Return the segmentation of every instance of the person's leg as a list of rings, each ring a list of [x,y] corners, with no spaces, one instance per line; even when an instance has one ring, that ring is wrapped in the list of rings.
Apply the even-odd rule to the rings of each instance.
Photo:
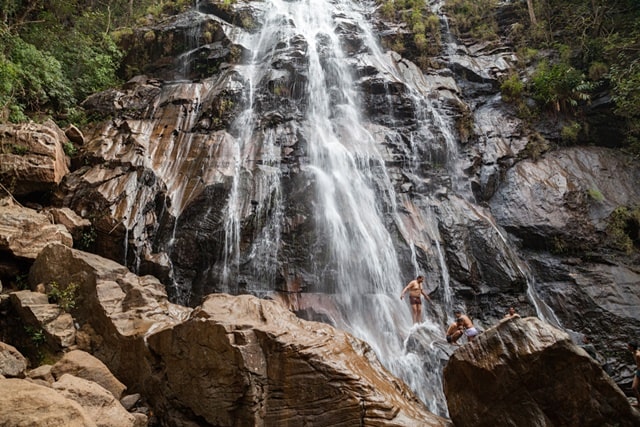
[[[634,377],[632,385],[632,390],[636,398],[636,403],[637,404],[633,405],[637,407],[640,406],[640,393],[639,389],[640,385],[640,379],[638,376],[638,371],[636,371],[634,375]]]
[[[414,323],[420,323],[422,320],[422,305],[420,304],[416,304],[417,309],[416,312],[416,322]]]
[[[418,315],[419,305],[417,304],[413,304],[411,305],[412,309],[412,313],[413,323],[418,323],[417,318],[418,320]]]

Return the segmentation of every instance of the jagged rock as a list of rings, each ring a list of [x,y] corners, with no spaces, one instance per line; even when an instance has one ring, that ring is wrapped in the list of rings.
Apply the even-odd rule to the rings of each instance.
[[[0,341],[0,375],[7,377],[24,377],[28,364],[27,360],[15,347]]]
[[[628,159],[624,154],[610,149],[594,147],[588,147],[560,149],[536,161],[521,161],[511,168],[490,203],[497,221],[510,232],[522,239],[525,247],[539,249],[547,246],[554,237],[560,246],[557,250],[585,247],[599,247],[602,243],[602,232],[606,229],[607,219],[613,210],[621,206],[633,206],[640,203],[640,167],[629,164]]]
[[[74,350],[67,353],[57,362],[52,367],[51,372],[58,381],[66,374],[70,374],[83,379],[94,382],[110,392],[115,399],[120,399],[127,387],[122,383],[113,375],[105,364],[95,357],[90,354],[80,350]]]
[[[74,211],[69,208],[49,208],[45,210],[50,213],[53,219],[53,223],[63,225],[72,236],[76,242],[81,240],[83,231],[92,225],[88,219],[83,218],[75,213]]]
[[[98,427],[134,427],[136,424],[136,418],[127,411],[114,396],[111,392],[107,390],[95,382],[69,374],[63,374],[56,382],[52,384],[52,388],[65,397],[78,403],[95,422]]]
[[[533,317],[523,318],[516,317],[502,321],[479,336],[474,341],[459,348],[454,352],[444,370],[444,387],[451,417],[455,425],[460,427],[471,426],[475,427],[505,425],[530,426],[636,426],[640,424],[640,413],[634,412],[622,391],[594,360],[582,349],[574,345],[567,334]]]
[[[26,195],[34,192],[51,191],[69,171],[68,165],[69,161],[64,152],[62,143],[67,140],[63,132],[53,121],[49,120],[42,124],[31,123],[19,124],[0,124],[0,182],[15,195]]]
[[[59,348],[68,348],[75,344],[75,328],[72,316],[57,305],[49,303],[47,295],[42,293],[28,291],[22,291],[12,292],[10,295],[13,307],[25,324],[35,327],[43,329],[46,333],[48,341],[53,345]]]
[[[62,426],[69,427],[97,427],[95,423],[83,408],[76,402],[66,398],[56,391],[48,387],[32,383],[26,380],[14,379],[0,379],[0,418],[3,426],[12,427],[23,426],[56,427]]]
[[[76,127],[75,125],[71,124],[64,130],[65,135],[69,140],[75,144],[82,145],[84,144],[84,136],[81,130]]]
[[[213,425],[310,425],[444,426],[449,424],[446,420],[429,413],[407,387],[388,373],[380,364],[369,346],[346,333],[324,324],[300,320],[279,303],[248,296],[235,297],[224,294],[209,295],[193,313],[190,320],[149,336],[148,345],[158,361],[156,368],[157,394],[172,399],[163,403],[163,410],[175,417],[177,408],[186,406],[195,417]]]
[[[55,382],[55,378],[52,374],[52,365],[44,364],[46,365],[41,365],[27,372],[27,377],[31,379],[45,381],[46,383],[51,384]]]
[[[140,277],[130,273],[128,269],[112,261],[93,254],[75,250],[58,244],[53,244],[44,249],[34,263],[29,274],[30,284],[38,283],[43,280],[56,281],[61,287],[73,283],[78,284],[78,301],[73,313],[83,332],[90,336],[91,344],[95,356],[109,365],[111,372],[118,378],[127,379],[128,385],[137,390],[143,389],[142,383],[151,375],[149,366],[144,359],[147,352],[143,338],[154,330],[158,330],[179,322],[188,317],[192,309],[172,304],[168,301],[166,292],[158,280],[150,276]],[[118,399],[123,391],[106,386]],[[87,354],[82,352],[68,352],[63,360],[79,354]]]
[[[142,396],[138,393],[134,393],[136,394],[127,395],[122,397],[120,401],[120,402],[125,409],[129,411],[140,401],[141,397]]]
[[[19,258],[34,260],[43,247],[49,243],[56,242],[69,246],[73,246],[73,239],[64,226],[53,224],[47,216],[31,209],[18,206],[8,198],[0,199],[0,253],[5,252]]]

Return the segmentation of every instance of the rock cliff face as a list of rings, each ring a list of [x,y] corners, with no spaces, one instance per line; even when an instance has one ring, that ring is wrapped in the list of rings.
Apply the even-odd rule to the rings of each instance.
[[[228,9],[213,1],[198,1],[198,8],[142,30],[127,41],[130,63],[139,60],[140,73],[123,86],[89,97],[83,106],[101,120],[67,136],[53,124],[2,127],[0,177],[4,186],[32,211],[7,200],[0,208],[0,279],[15,282],[31,267],[30,283],[93,283],[81,290],[76,313],[84,345],[134,388],[144,390],[155,369],[166,370],[167,359],[178,363],[177,351],[162,334],[150,341],[158,353],[140,366],[133,355],[148,352],[143,338],[157,322],[179,334],[207,323],[216,324],[217,341],[239,357],[269,357],[257,344],[267,332],[254,326],[249,333],[217,322],[204,306],[198,308],[204,319],[186,317],[209,293],[248,294],[280,300],[305,317],[319,319],[367,338],[384,361],[427,402],[440,388],[439,363],[428,365],[434,342],[440,344],[453,306],[464,308],[482,329],[494,324],[511,305],[524,315],[536,315],[569,332],[574,341],[587,334],[606,359],[607,371],[627,392],[631,375],[625,344],[630,336],[640,336],[639,220],[633,212],[640,204],[640,168],[609,148],[575,147],[546,152],[534,160],[525,158],[533,142],[552,144],[557,138],[557,128],[532,129],[515,116],[499,97],[499,78],[511,71],[514,55],[507,47],[449,41],[435,60],[438,67],[420,67],[396,52],[381,50],[376,40],[398,29],[367,8],[339,0],[310,14],[299,11],[297,2],[237,2]],[[408,311],[396,298],[405,283],[417,273],[425,274],[434,304],[422,329],[410,330]],[[258,386],[291,387],[274,378],[244,373],[242,400],[255,409],[260,401]],[[82,146],[69,171],[62,147],[68,137]],[[192,403],[181,402],[180,417],[214,417]],[[375,405],[375,392],[360,400],[386,418],[390,407]],[[436,397],[432,411],[447,415],[446,403]],[[352,400],[345,399],[345,420],[356,416]],[[99,255],[54,246],[41,250],[51,240]],[[173,397],[168,390],[158,401],[167,408]],[[438,373],[427,381],[414,371]],[[269,344],[275,352],[286,344],[277,340]],[[357,357],[367,358],[367,351],[354,349]],[[414,417],[408,408],[398,417]],[[322,396],[335,396],[327,385]]]
[[[233,426],[306,425],[449,426],[451,422],[429,412],[411,390],[383,367],[368,344],[344,332],[325,324],[301,320],[279,302],[260,299],[253,296],[210,295],[194,310],[169,303],[164,290],[154,278],[135,276],[118,263],[54,243],[43,250],[31,269],[29,280],[33,287],[44,280],[54,281],[65,287],[73,283],[78,284],[77,307],[71,310],[79,329],[89,336],[88,349],[105,363],[86,361],[94,358],[83,351],[70,350],[50,371],[58,380],[52,387],[66,396],[93,395],[98,386],[117,399],[123,398],[125,390],[142,394],[151,404],[160,425],[220,425]],[[97,404],[102,398],[96,397],[87,411],[92,415],[109,412]],[[19,363],[19,358],[13,356],[5,371]],[[127,381],[127,388],[110,373]],[[7,401],[10,408],[16,403]]]

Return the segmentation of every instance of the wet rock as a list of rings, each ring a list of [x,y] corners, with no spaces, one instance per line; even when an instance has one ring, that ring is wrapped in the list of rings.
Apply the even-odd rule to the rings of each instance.
[[[165,402],[162,410],[177,417],[174,411],[181,406],[190,408],[194,415],[210,424],[228,425],[233,423],[279,425],[283,424],[334,425],[409,425],[440,426],[449,425],[447,421],[428,412],[403,383],[394,378],[380,365],[372,351],[365,343],[327,325],[300,320],[278,303],[249,296],[234,297],[216,293],[208,297],[193,313],[190,320],[152,335],[148,339],[149,347],[157,358],[158,391],[177,400],[179,404],[168,407],[170,402]]]
[[[523,318],[518,317],[501,321],[498,325],[487,330],[472,342],[456,349],[444,370],[444,388],[452,420],[456,426],[481,426],[514,425],[522,426],[561,425],[636,426],[640,421],[640,413],[633,410],[622,391],[604,371],[601,366],[584,351],[573,343],[567,334],[533,317]]]

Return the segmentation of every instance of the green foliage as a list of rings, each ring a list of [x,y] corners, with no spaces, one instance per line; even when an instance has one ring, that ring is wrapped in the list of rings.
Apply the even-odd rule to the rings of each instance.
[[[533,97],[540,105],[551,108],[557,112],[570,110],[577,105],[579,101],[588,101],[590,98],[590,92],[593,86],[585,81],[585,77],[582,73],[566,63],[562,62],[551,65],[546,61],[541,61],[532,77],[530,90]]]
[[[25,325],[24,328],[26,334],[34,345],[38,347],[46,342],[46,336],[42,328],[37,328],[30,325]]]
[[[63,149],[66,155],[70,157],[73,157],[77,152],[78,151],[74,144],[69,141],[67,141],[63,143]]]
[[[567,125],[562,127],[561,132],[561,136],[563,141],[569,143],[573,143],[577,142],[579,134],[582,129],[582,125],[579,123],[574,121]]]
[[[601,202],[605,200],[604,196],[599,189],[595,188],[590,188],[586,191],[591,199],[597,202]]]
[[[78,243],[78,249],[86,251],[91,249],[97,238],[97,234],[94,228],[90,226],[90,228],[82,233],[80,240]]]
[[[627,67],[617,65],[612,67],[610,72],[613,89],[613,98],[616,104],[615,113],[626,119],[629,125],[629,132],[626,143],[632,154],[640,158],[640,60],[635,59]]]
[[[74,283],[70,283],[63,287],[53,280],[49,285],[50,289],[48,296],[51,301],[55,303],[66,312],[69,312],[76,307],[76,302],[78,291],[78,285]]]
[[[480,40],[494,40],[498,37],[497,33],[498,27],[495,17],[495,9],[498,4],[498,0],[446,0],[446,10],[451,14],[451,18],[455,32],[459,35],[469,35]]]
[[[29,152],[29,148],[26,146],[19,144],[12,144],[11,149],[12,153],[18,155],[23,155]]]
[[[609,217],[606,232],[611,246],[628,254],[632,253],[636,244],[639,242],[640,238],[639,232],[640,228],[640,207],[630,208],[623,206],[618,206]]]
[[[39,49],[10,32],[5,26],[0,25],[0,46],[3,50],[0,54],[0,98],[3,112],[10,108],[9,117],[0,117],[0,119],[10,119],[15,121],[24,118],[27,111],[39,111],[52,112],[66,109],[74,103],[75,99],[69,86],[64,84],[65,79],[62,69],[62,64],[50,53]]]
[[[521,100],[524,90],[524,85],[516,73],[512,73],[502,82],[500,87],[502,99],[507,102],[515,102]]]

